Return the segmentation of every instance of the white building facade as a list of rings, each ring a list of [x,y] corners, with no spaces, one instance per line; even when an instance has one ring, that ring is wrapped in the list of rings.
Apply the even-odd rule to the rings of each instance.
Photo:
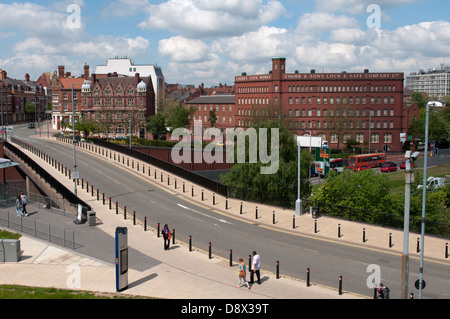
[[[446,68],[438,71],[432,70],[425,72],[413,73],[406,77],[405,83],[405,87],[416,92],[426,93],[430,96],[434,96],[441,100],[443,99],[445,95],[450,95],[450,68]]]

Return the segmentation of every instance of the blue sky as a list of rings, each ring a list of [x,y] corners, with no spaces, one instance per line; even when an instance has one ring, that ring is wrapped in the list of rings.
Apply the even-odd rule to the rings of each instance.
[[[78,0],[49,1],[0,1],[0,67],[8,72],[9,76],[22,79],[27,72],[35,80],[41,74],[63,65],[75,75],[81,75],[84,63],[90,64],[92,73],[96,66],[117,55],[131,57],[137,64],[158,64],[162,69],[168,83],[216,85],[220,83],[233,84],[234,77],[244,72],[251,74],[268,73],[273,55],[287,57],[287,72],[308,72],[313,68],[320,72],[361,71],[367,67],[373,72],[411,72],[419,69],[437,68],[442,63],[450,64],[450,24],[448,20],[450,0],[263,0],[143,0],[88,1]],[[374,3],[379,10],[379,21],[375,11],[366,11]],[[380,28],[369,25],[366,21],[374,17]],[[74,3],[79,9],[79,17],[75,11],[67,10]],[[76,15],[79,19],[67,20]]]

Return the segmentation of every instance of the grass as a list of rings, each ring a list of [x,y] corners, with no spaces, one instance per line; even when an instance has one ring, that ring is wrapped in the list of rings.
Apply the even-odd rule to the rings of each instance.
[[[20,239],[20,238],[22,235],[16,233],[12,233],[7,231],[0,230],[0,239]]]
[[[11,285],[0,285],[0,299],[75,299],[152,299],[146,297],[126,295],[115,293],[103,293],[83,291],[49,288],[45,288]]]

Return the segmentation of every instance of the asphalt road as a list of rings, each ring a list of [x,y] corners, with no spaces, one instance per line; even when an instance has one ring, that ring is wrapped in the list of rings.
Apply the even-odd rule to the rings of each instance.
[[[208,242],[212,243],[214,254],[225,258],[229,258],[229,250],[233,249],[233,256],[246,258],[255,249],[261,256],[262,268],[274,272],[276,261],[280,260],[280,270],[282,274],[297,278],[305,279],[307,267],[311,269],[311,282],[337,288],[339,275],[344,277],[344,289],[367,296],[372,296],[372,290],[367,287],[366,281],[370,274],[366,268],[373,263],[381,267],[382,282],[391,288],[391,298],[400,298],[401,270],[401,256],[393,254],[376,251],[287,234],[217,214],[207,209],[203,209],[167,192],[162,190],[147,180],[117,167],[112,161],[97,158],[82,151],[77,151],[77,164],[80,177],[112,198],[113,203],[118,200],[120,207],[126,206],[128,212],[135,211],[138,218],[143,220],[145,215],[152,226],[157,223],[168,224],[171,229],[176,229],[176,238],[186,241],[189,236],[193,236],[193,246],[208,251]],[[33,139],[34,131],[23,126],[15,127],[14,136],[35,146],[61,162],[64,166],[73,167],[73,147],[44,139]],[[426,262],[424,270],[427,287],[423,292],[423,298],[450,298],[450,276],[449,267],[438,263]],[[85,243],[83,252],[105,261],[111,262],[111,252],[105,249],[106,238],[100,239],[94,243]],[[419,276],[419,260],[410,258],[410,286]],[[153,265],[151,261],[141,263],[142,270]],[[145,256],[140,256],[141,260],[145,260]],[[85,191],[79,187],[77,191]]]

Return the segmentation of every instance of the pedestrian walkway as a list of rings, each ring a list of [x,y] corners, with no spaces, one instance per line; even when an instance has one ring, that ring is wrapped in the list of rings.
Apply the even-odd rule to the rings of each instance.
[[[282,276],[277,280],[275,274],[263,265],[262,276],[268,278],[260,285],[254,285],[250,291],[236,288],[237,280],[237,261],[233,267],[229,267],[228,261],[216,256],[210,260],[205,252],[195,249],[190,253],[186,244],[178,241],[169,252],[162,250],[162,239],[155,236],[154,229],[144,233],[141,220],[134,226],[131,219],[124,220],[123,216],[114,214],[103,206],[102,201],[93,201],[90,193],[80,192],[79,197],[90,204],[96,213],[97,226],[93,227],[86,225],[79,226],[83,231],[84,240],[94,241],[98,238],[110,236],[112,251],[113,247],[113,234],[117,226],[128,227],[128,246],[148,257],[152,266],[140,271],[130,258],[129,287],[125,293],[162,298],[219,299],[255,299],[270,298],[293,299],[366,298],[345,291],[345,282],[343,295],[338,295],[337,287],[325,287],[315,284],[306,288],[305,278],[298,280]],[[293,227],[294,211],[259,204],[244,202],[241,215],[240,200],[228,199],[228,209],[226,209],[226,199],[208,190],[203,190],[204,199],[200,198],[202,189],[188,181],[177,178],[177,188],[172,181],[168,186],[166,177],[168,173],[163,171],[164,181],[160,181],[160,169],[156,179],[153,174],[148,174],[148,167],[143,171],[127,165],[126,159],[124,163],[116,161],[116,165],[121,166],[132,174],[147,178],[152,184],[170,193],[175,193],[187,200],[212,211],[248,222],[279,231],[330,241],[398,254],[402,252],[403,240],[403,231],[341,220],[323,216],[316,220],[307,214],[295,217],[295,228]],[[21,242],[24,258],[17,264],[0,264],[0,282],[5,283],[65,288],[76,285],[78,289],[106,292],[115,292],[115,266],[110,262],[101,261],[91,257],[96,254],[81,255],[76,251],[56,248],[44,242],[23,236]],[[425,240],[425,258],[450,265],[449,261],[444,255],[446,240],[427,236]],[[69,190],[73,185],[73,181],[65,177],[41,158],[22,149],[31,158],[60,180]],[[410,258],[418,258],[419,254],[414,251],[418,234],[410,234]],[[113,161],[110,157],[99,152],[92,154],[104,160]],[[79,266],[80,281],[73,280]],[[258,219],[254,212],[258,205]],[[341,236],[337,238],[339,223]],[[365,243],[361,242],[365,229]],[[181,189],[184,181],[186,192]],[[273,214],[275,210],[275,224],[273,224]],[[193,185],[194,197],[190,194]],[[388,246],[390,236],[392,245]],[[140,161],[129,158],[136,163]],[[49,213],[43,211],[42,216]]]

